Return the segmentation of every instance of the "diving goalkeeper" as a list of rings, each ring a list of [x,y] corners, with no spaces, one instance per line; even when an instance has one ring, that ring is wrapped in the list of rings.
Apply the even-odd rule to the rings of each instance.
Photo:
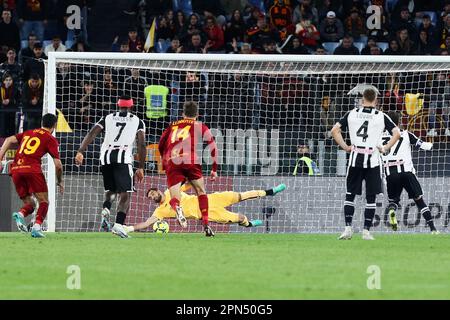
[[[260,226],[264,223],[260,220],[253,220],[249,221],[245,215],[228,211],[226,207],[233,205],[242,201],[268,196],[272,196],[286,189],[285,184],[281,184],[269,190],[254,190],[243,192],[235,192],[231,191],[221,192],[217,192],[207,195],[210,204],[209,211],[209,220],[217,223],[226,224],[236,223],[244,227],[255,227]],[[124,233],[132,232],[148,228],[158,220],[170,218],[176,218],[175,212],[171,207],[169,203],[170,199],[170,194],[168,189],[164,193],[156,188],[150,188],[147,192],[147,197],[159,205],[152,214],[145,222],[139,223],[133,226],[123,226]],[[181,191],[181,205],[184,209],[186,219],[191,219],[202,220],[202,215],[197,202],[197,195],[189,195]],[[190,184],[183,185],[183,191],[189,190]]]

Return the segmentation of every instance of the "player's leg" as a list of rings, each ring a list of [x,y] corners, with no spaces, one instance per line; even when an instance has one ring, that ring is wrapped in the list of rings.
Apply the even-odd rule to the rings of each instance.
[[[19,231],[28,232],[27,226],[25,224],[24,218],[33,213],[35,206],[34,201],[28,191],[28,186],[26,176],[19,174],[13,174],[12,177],[13,182],[16,188],[17,193],[22,200],[24,205],[19,211],[12,214],[13,220],[15,221]]]
[[[126,217],[130,207],[131,195],[134,191],[133,170],[131,164],[114,164],[112,169],[113,173],[114,182],[115,190],[109,190],[119,194],[116,218],[115,223],[112,228],[112,233],[118,235],[123,238],[129,238],[128,234],[124,230],[123,226],[125,223]]]
[[[239,193],[240,199],[239,197],[239,201],[243,201],[268,196],[273,196],[280,192],[281,192],[286,189],[286,185],[284,184],[280,184],[275,187],[271,189],[265,190],[252,190],[244,192]]]
[[[102,165],[101,168],[103,179],[105,194],[105,200],[103,204],[101,214],[102,218],[100,230],[108,232],[111,230],[110,216],[111,206],[112,208],[112,203],[115,197],[115,191],[116,187],[115,185],[113,169],[112,165]]]
[[[388,202],[389,200],[388,208],[388,212],[390,225],[393,231],[398,231],[398,222],[396,218],[396,213],[399,207],[400,203],[400,197],[403,190],[403,183],[401,179],[401,174],[395,174],[395,173],[387,176],[386,180],[387,184]]]
[[[409,197],[413,199],[417,206],[419,211],[424,218],[432,233],[438,233],[436,228],[429,208],[423,199],[423,192],[420,184],[415,174],[409,172],[405,174],[405,188],[408,193]]]
[[[119,199],[118,204],[116,218],[115,222],[111,230],[113,234],[120,236],[122,238],[127,238],[129,237],[127,231],[127,230],[124,225],[125,223],[126,217],[129,210],[131,197],[129,192],[121,192],[119,195]]]
[[[177,220],[183,228],[187,228],[187,221],[184,215],[182,207],[180,206],[181,196],[181,185],[186,179],[184,173],[180,167],[173,166],[169,166],[166,170],[167,179],[167,183],[171,199],[169,203],[172,209],[175,211]]]
[[[353,231],[352,230],[352,223],[354,212],[354,202],[356,195],[361,195],[362,189],[361,187],[362,183],[362,172],[360,168],[349,167],[347,172],[346,185],[347,190],[344,205],[344,209],[345,227],[344,232],[340,235],[339,240],[348,240],[352,238]]]
[[[376,195],[382,192],[382,183],[380,167],[373,168],[364,169],[364,179],[366,182],[366,205],[364,213],[364,226],[362,234],[362,240],[374,240],[373,236],[370,233],[370,228],[372,227],[373,221],[375,215],[376,207]]]
[[[45,237],[43,233],[42,234],[42,229],[41,227],[47,215],[49,203],[48,198],[48,192],[38,192],[34,194],[39,204],[39,206],[34,224],[33,225],[31,232],[32,237],[41,238],[41,237]]]
[[[199,208],[201,212],[202,218],[202,222],[205,232],[206,236],[210,237],[214,236],[214,232],[213,231],[209,226],[208,216],[209,206],[208,198],[205,191],[204,180],[202,176],[201,178],[197,179],[190,179],[190,181],[195,190],[197,194],[199,206]]]

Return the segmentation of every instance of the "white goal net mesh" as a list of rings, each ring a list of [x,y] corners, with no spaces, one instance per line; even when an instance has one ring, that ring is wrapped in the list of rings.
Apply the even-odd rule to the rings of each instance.
[[[287,189],[277,196],[247,201],[228,208],[232,212],[245,214],[251,219],[264,220],[264,227],[250,229],[226,225],[213,225],[218,232],[338,232],[344,225],[343,205],[345,193],[346,154],[339,149],[330,136],[330,129],[339,118],[359,103],[359,91],[364,84],[374,85],[379,91],[379,108],[385,111],[395,110],[402,113],[402,126],[423,139],[435,143],[432,151],[412,151],[418,177],[424,190],[424,199],[430,207],[438,229],[447,228],[450,208],[450,165],[449,138],[450,63],[412,63],[402,62],[393,63],[325,62],[283,62],[283,55],[272,61],[183,61],[181,56],[179,61],[130,59],[56,59],[56,82],[47,85],[56,87],[56,107],[61,113],[58,137],[65,176],[65,194],[56,198],[56,231],[99,231],[101,219],[100,212],[104,197],[99,155],[102,135],[97,138],[85,154],[85,164],[79,168],[74,165],[74,156],[83,138],[100,117],[116,110],[117,98],[124,94],[133,97],[136,106],[133,111],[146,123],[147,158],[144,183],[136,185],[137,191],[132,196],[132,205],[126,221],[128,225],[143,221],[152,214],[155,207],[144,195],[150,186],[166,190],[166,178],[160,167],[157,145],[161,133],[170,122],[180,118],[183,103],[189,100],[198,101],[200,108],[200,119],[210,127],[215,135],[219,151],[219,179],[214,182],[206,181],[207,192],[268,189],[280,183],[286,184]],[[404,193],[398,217],[401,231],[426,231],[425,222],[412,202]],[[380,194],[377,198],[377,210],[373,230],[389,231],[385,209],[386,197]],[[361,228],[363,221],[362,197],[358,197],[354,220],[354,228]],[[167,116],[157,115],[148,111],[147,104],[166,106]],[[204,152],[203,164],[205,177],[209,175],[211,159]],[[188,231],[201,231],[200,222],[190,220]],[[309,168],[303,157],[311,158],[315,163]],[[180,230],[175,222],[171,221],[171,231]]]

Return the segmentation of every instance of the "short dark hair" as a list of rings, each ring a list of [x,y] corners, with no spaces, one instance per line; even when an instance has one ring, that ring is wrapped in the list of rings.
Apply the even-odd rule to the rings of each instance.
[[[185,116],[190,118],[197,117],[198,115],[198,106],[196,102],[192,101],[188,101],[184,103],[183,108],[183,112]]]
[[[394,123],[398,126],[399,124],[400,117],[400,113],[395,111],[389,111],[387,115],[389,116]]]
[[[39,74],[38,73],[34,73],[30,75],[30,79],[35,80],[40,80],[41,78]]]
[[[154,187],[150,188],[149,188],[146,193],[147,198],[148,196],[150,191],[158,191],[158,189]]]
[[[368,102],[374,102],[376,100],[377,96],[377,95],[376,91],[372,88],[368,88],[364,90],[363,94],[363,98]]]
[[[57,117],[54,114],[48,113],[44,115],[42,119],[42,127],[47,128],[52,128],[56,125],[57,121]]]

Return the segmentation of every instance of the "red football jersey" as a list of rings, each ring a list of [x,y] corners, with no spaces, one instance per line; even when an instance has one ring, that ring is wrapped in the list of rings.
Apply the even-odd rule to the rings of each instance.
[[[208,127],[203,123],[196,121],[187,119],[183,119],[172,123],[163,133],[160,139],[159,146],[159,150],[162,157],[164,166],[171,165],[196,164],[201,164],[201,162],[198,158],[197,153],[197,147],[200,142],[206,142],[210,147],[213,163],[212,170],[217,172],[217,148],[213,137]]]
[[[11,170],[11,173],[19,172],[22,173],[42,173],[41,162],[41,158],[48,153],[55,159],[59,159],[60,158],[57,139],[51,135],[51,133],[44,129],[40,128],[41,129],[36,129],[17,134],[15,138],[19,141],[19,146],[17,150]]]

